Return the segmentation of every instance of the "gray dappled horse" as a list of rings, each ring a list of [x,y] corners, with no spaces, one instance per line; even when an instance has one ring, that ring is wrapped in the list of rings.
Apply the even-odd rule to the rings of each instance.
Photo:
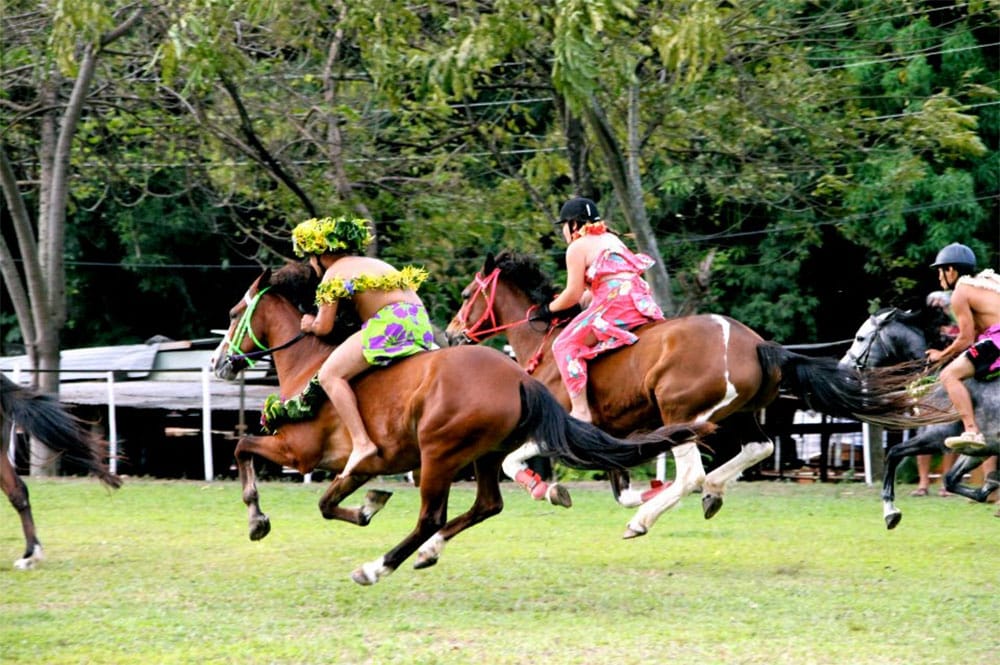
[[[924,360],[926,349],[942,344],[937,337],[937,322],[926,311],[885,308],[871,315],[857,331],[853,343],[841,360],[842,364],[864,369],[884,368],[905,363],[918,363]],[[987,441],[987,447],[973,453],[960,455],[942,481],[946,490],[982,503],[1000,484],[997,472],[992,472],[979,489],[961,484],[963,475],[980,466],[989,456],[1000,454],[1000,380],[982,381],[970,379],[965,382],[974,402],[976,419]],[[894,504],[896,470],[904,458],[917,455],[953,452],[944,445],[944,438],[961,434],[963,429],[961,420],[952,423],[927,426],[918,430],[915,437],[890,447],[887,452],[883,478],[883,512],[887,529],[893,529],[900,522],[902,514]],[[949,400],[940,383],[934,382],[932,388],[945,404]]]

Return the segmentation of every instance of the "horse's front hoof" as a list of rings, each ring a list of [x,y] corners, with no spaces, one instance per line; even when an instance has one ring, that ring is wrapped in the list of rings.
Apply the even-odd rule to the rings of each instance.
[[[269,534],[271,527],[269,519],[267,516],[262,516],[255,520],[251,521],[249,535],[251,541],[257,541],[262,539]]]
[[[641,527],[634,527],[629,524],[623,534],[622,538],[627,540],[635,538],[646,535],[647,530]]]
[[[351,573],[351,579],[356,583],[363,586],[370,586],[374,584],[376,580],[370,579],[364,571],[363,567],[359,567]]]
[[[902,517],[901,512],[896,512],[885,515],[885,521],[887,529],[890,530],[894,529],[899,523]]]
[[[713,494],[707,494],[702,497],[702,503],[704,518],[709,519],[716,515],[723,505],[723,500],[722,496]]]
[[[14,561],[13,568],[19,570],[31,570],[35,568],[37,563],[37,559],[30,557],[26,557]]]

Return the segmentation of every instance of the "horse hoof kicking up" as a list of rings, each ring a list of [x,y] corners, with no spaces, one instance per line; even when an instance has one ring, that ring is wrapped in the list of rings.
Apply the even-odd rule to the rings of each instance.
[[[721,496],[712,494],[707,494],[702,497],[702,503],[704,518],[709,519],[713,517],[723,507],[723,499]]]
[[[546,497],[550,504],[567,508],[572,507],[572,498],[567,488],[557,483],[550,485],[546,493]]]

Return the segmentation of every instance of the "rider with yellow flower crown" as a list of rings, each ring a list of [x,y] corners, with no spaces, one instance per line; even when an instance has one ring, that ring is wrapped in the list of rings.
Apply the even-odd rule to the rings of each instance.
[[[394,360],[435,348],[433,330],[426,310],[416,291],[428,275],[424,270],[410,266],[399,270],[384,261],[363,255],[364,250],[373,240],[367,219],[328,218],[310,219],[298,225],[292,232],[295,253],[301,257],[308,256],[311,267],[321,279],[316,293],[317,315],[306,314],[301,319],[301,331],[319,336],[329,334],[333,328],[339,303],[345,299],[352,302],[362,322],[362,328],[350,336],[331,353],[319,371],[319,381],[351,436],[353,448],[340,476],[349,476],[357,465],[379,451],[367,432],[359,412],[356,397],[348,381],[371,367],[387,365]]]

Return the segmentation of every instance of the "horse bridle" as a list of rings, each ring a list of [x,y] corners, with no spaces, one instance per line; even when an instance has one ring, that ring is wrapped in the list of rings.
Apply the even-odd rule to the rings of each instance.
[[[465,300],[456,317],[462,328],[460,332],[463,343],[479,343],[493,335],[529,321],[531,313],[539,307],[533,304],[527,311],[524,319],[503,325],[497,325],[494,309],[497,285],[500,274],[500,269],[496,268],[486,277],[477,272],[474,278],[475,291]],[[481,295],[486,299],[486,305],[483,312],[477,321],[469,326],[468,321],[468,316],[472,306]],[[487,328],[481,328],[488,320],[491,327]]]
[[[875,329],[868,343],[865,347],[861,354],[854,358],[855,369],[866,369],[868,359],[872,350],[877,342],[885,345],[881,338],[882,329],[894,318],[895,310],[890,310],[881,318],[874,314],[869,318],[875,320]]]
[[[497,325],[494,309],[497,286],[501,269],[495,268],[486,278],[480,273],[475,274],[474,283],[476,289],[464,302],[456,317],[463,327],[460,332],[463,343],[479,343],[489,336],[532,321],[531,316],[533,312],[539,309],[539,305],[534,304],[529,307],[522,319],[503,325]],[[535,352],[525,365],[525,371],[531,375],[540,363],[551,338],[559,325],[568,319],[553,318],[546,322],[546,330],[541,343]],[[473,303],[478,299],[481,294],[486,299],[486,306],[482,314],[476,322],[470,326],[467,322],[469,312]],[[492,327],[484,329],[480,327],[488,320]]]
[[[233,334],[229,341],[228,348],[229,354],[226,358],[226,362],[234,365],[238,362],[244,362],[250,368],[254,367],[255,361],[269,355],[274,352],[287,348],[304,338],[306,333],[300,331],[295,337],[279,345],[267,347],[258,340],[252,329],[252,319],[257,306],[261,298],[271,287],[266,287],[259,291],[251,298],[248,292],[243,299],[246,306]],[[243,341],[248,335],[256,346],[257,350],[244,353],[240,351]]]

